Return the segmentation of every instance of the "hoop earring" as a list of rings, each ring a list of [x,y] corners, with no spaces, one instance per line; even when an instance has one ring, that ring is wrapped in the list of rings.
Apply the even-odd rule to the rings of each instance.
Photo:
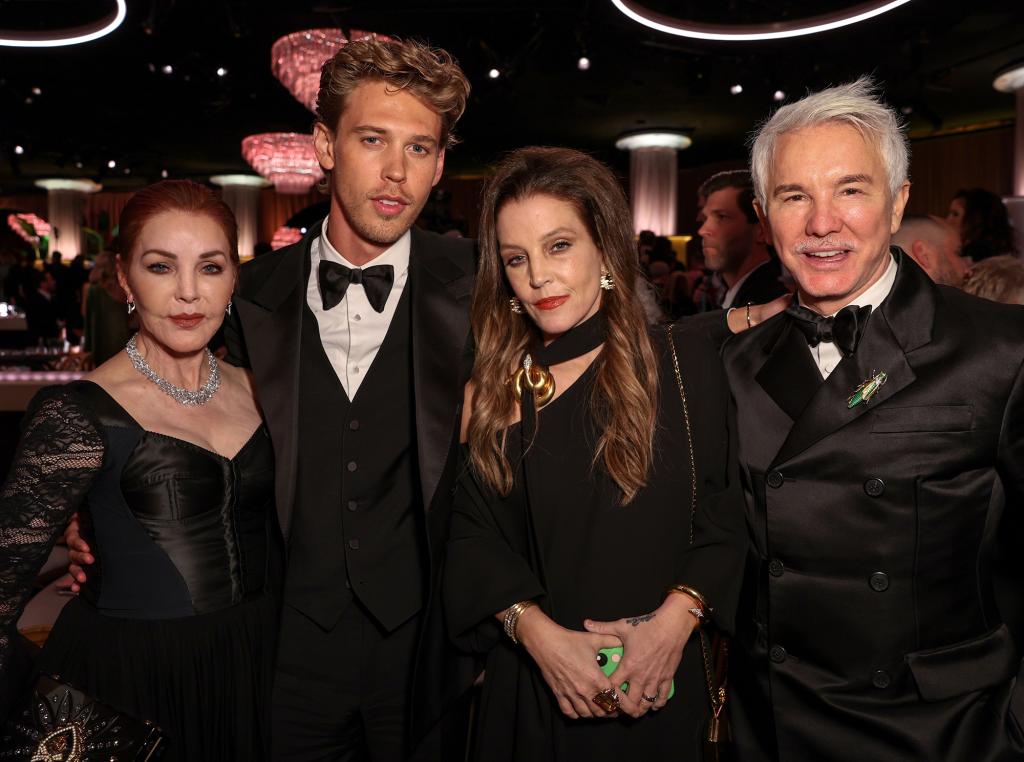
[[[523,307],[521,301],[517,297],[513,297],[509,299],[509,306],[512,313],[519,314],[523,314]]]
[[[615,286],[613,277],[606,269],[602,268],[600,279],[600,289],[608,291],[613,290]]]
[[[229,300],[225,310],[227,315],[229,316],[231,315],[232,305],[233,304],[232,300]]]
[[[135,311],[136,307],[134,300],[128,299],[127,304],[127,313],[130,315]]]

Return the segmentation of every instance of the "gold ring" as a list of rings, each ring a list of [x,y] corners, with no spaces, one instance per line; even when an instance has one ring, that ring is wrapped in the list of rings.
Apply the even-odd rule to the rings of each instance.
[[[620,707],[620,698],[615,688],[614,687],[598,692],[592,699],[593,703],[603,711],[610,714],[618,711]]]

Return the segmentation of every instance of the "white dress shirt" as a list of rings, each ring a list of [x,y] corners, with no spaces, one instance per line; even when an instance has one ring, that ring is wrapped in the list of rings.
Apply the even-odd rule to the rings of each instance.
[[[317,321],[320,337],[327,356],[350,400],[353,400],[383,342],[408,279],[411,234],[409,230],[389,248],[364,266],[392,265],[394,269],[394,281],[382,312],[376,312],[370,304],[362,284],[350,283],[341,302],[329,310],[324,310],[318,282],[320,261],[324,260],[338,263],[353,269],[361,269],[354,265],[335,249],[328,239],[327,222],[325,218],[321,235],[311,244],[311,268],[306,297],[308,305]]]
[[[873,310],[889,295],[896,277],[898,267],[895,260],[891,256],[889,266],[880,278],[862,294],[848,304],[856,307],[871,306]],[[813,357],[823,377],[827,378],[843,358],[843,354],[833,342],[823,342],[810,349]]]

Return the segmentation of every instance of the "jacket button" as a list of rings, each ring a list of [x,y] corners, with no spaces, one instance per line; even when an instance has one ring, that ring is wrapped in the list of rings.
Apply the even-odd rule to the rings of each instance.
[[[354,500],[350,500],[347,504],[348,510],[354,512],[358,510],[358,502]]]
[[[875,478],[870,478],[864,484],[864,490],[867,495],[874,498],[881,497],[885,490],[885,484],[881,479]]]
[[[784,478],[780,471],[772,471],[767,476],[766,480],[769,487],[774,488],[778,488],[782,486],[784,482]]]
[[[869,579],[869,584],[872,590],[879,592],[883,592],[887,590],[889,586],[889,579],[886,573],[880,572],[874,572]]]
[[[349,548],[353,550],[357,550],[361,547],[358,539],[350,539],[347,544]]]
[[[347,465],[347,470],[350,472],[354,472],[356,471],[358,467],[356,462],[354,461],[350,461]]]
[[[889,687],[891,683],[891,677],[885,670],[876,670],[872,676],[872,685],[879,689],[884,689]]]
[[[784,571],[784,564],[778,559],[773,558],[770,562],[768,568],[770,574],[775,577],[779,577],[783,575]]]
[[[360,426],[359,420],[354,419],[349,422],[349,428],[354,431],[358,430]]]
[[[787,657],[786,651],[783,647],[776,645],[771,648],[769,654],[770,660],[775,663],[781,663],[785,661]]]

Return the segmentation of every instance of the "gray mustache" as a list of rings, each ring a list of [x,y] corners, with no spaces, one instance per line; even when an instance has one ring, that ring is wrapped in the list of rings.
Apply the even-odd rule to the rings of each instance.
[[[850,242],[837,239],[826,238],[826,239],[813,240],[803,241],[795,245],[794,250],[797,254],[803,254],[811,250],[854,250],[854,245]]]

